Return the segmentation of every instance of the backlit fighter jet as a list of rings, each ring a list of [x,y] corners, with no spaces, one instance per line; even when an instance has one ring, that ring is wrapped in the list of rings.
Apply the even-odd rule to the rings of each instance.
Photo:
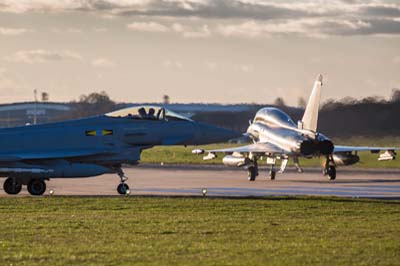
[[[370,151],[378,154],[381,150],[385,152],[380,155],[378,160],[394,160],[397,148],[385,147],[366,147],[344,146],[334,145],[330,139],[317,131],[317,125],[320,97],[322,85],[322,75],[319,75],[315,82],[302,120],[296,125],[288,115],[279,109],[271,107],[262,108],[256,114],[254,120],[250,124],[245,135],[249,137],[253,142],[253,144],[245,146],[223,149],[209,150],[207,156],[203,157],[204,160],[214,159],[219,152],[227,154],[223,159],[223,163],[228,166],[246,167],[249,181],[254,181],[258,175],[258,163],[261,159],[266,158],[266,162],[270,167],[269,175],[271,180],[275,179],[276,173],[275,167],[277,160],[281,160],[280,173],[284,172],[290,157],[294,160],[294,164],[299,172],[303,171],[299,164],[299,157],[304,157],[309,158],[317,156],[324,156],[323,174],[328,176],[330,180],[336,179],[336,166],[341,165],[349,165],[357,163],[360,159],[356,152],[363,151]],[[197,149],[192,151],[195,154],[202,154],[205,150]]]
[[[121,194],[126,194],[129,189],[121,165],[126,164],[134,165],[138,163],[142,150],[158,145],[195,145],[227,141],[240,135],[232,131],[195,121],[172,112],[164,108],[153,106],[128,108],[98,116],[82,119],[53,123],[0,129],[0,176],[7,177],[4,183],[4,191],[9,194],[17,194],[21,191],[22,185],[26,185],[30,195],[42,195],[46,189],[45,180],[53,178],[91,177],[107,173],[115,173],[119,175],[121,182],[116,190]]]

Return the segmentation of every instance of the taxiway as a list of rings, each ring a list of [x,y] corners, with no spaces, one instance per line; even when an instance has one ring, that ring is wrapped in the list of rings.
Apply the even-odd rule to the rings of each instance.
[[[142,165],[132,168],[126,168],[125,173],[129,177],[130,195],[179,196],[197,196],[202,195],[202,190],[207,189],[207,196],[250,197],[287,195],[286,196],[304,195],[375,198],[400,199],[400,170],[369,170],[350,168],[344,168],[338,169],[338,175],[336,181],[330,181],[322,175],[320,169],[305,169],[304,173],[298,174],[292,168],[286,173],[277,175],[277,179],[272,181],[268,179],[267,169],[261,167],[260,174],[255,182],[247,181],[246,172],[240,169],[230,168],[219,166],[175,166]],[[115,188],[119,183],[119,178],[115,175],[108,174],[91,178],[54,178],[47,182],[47,196],[52,189],[55,195],[66,195],[99,196],[118,195]],[[25,187],[19,195],[29,195]],[[0,196],[7,196],[1,186],[0,191]]]

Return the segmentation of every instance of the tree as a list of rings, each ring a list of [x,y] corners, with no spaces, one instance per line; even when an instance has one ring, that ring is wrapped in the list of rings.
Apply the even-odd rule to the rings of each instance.
[[[305,109],[306,107],[306,102],[304,98],[302,97],[301,96],[298,100],[298,107]]]
[[[99,93],[97,92],[91,93],[87,95],[81,95],[78,102],[74,102],[76,106],[75,110],[73,114],[74,117],[82,117],[103,114],[115,110],[117,104],[112,100],[110,98],[106,92],[104,91]]]
[[[168,95],[164,95],[163,98],[163,104],[166,104],[164,105],[169,104],[170,104],[170,97]]]
[[[285,103],[282,97],[279,97],[275,99],[274,104],[276,106],[280,107],[284,107],[285,105]]]
[[[392,89],[391,102],[400,102],[400,89],[397,88],[394,88]]]

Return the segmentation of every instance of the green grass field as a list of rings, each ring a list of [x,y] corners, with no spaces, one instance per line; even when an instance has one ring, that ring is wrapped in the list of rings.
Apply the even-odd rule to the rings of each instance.
[[[239,145],[227,144],[214,144],[216,145],[192,146],[185,147],[181,146],[160,146],[147,150],[142,153],[142,158],[141,162],[148,163],[160,163],[162,162],[166,164],[222,164],[222,155],[221,153],[217,159],[205,161],[202,160],[203,155],[195,155],[191,154],[191,150],[198,148],[209,149],[213,149],[230,147]],[[356,138],[334,140],[335,143],[346,145],[377,146],[381,146],[400,147],[400,138],[390,137],[374,139],[363,137],[354,137]],[[351,167],[370,168],[400,168],[400,160],[387,161],[381,162],[377,161],[378,154],[372,154],[368,152],[359,153],[360,157],[360,162]],[[302,166],[309,167],[314,167],[322,165],[320,159],[316,158],[312,159],[301,159],[300,162]],[[289,162],[289,167],[293,163]]]
[[[0,265],[336,265],[398,265],[400,260],[400,201],[383,201],[304,197],[296,198],[221,199],[215,198],[176,198],[120,197],[44,197],[40,198],[25,197],[21,198],[0,198]]]

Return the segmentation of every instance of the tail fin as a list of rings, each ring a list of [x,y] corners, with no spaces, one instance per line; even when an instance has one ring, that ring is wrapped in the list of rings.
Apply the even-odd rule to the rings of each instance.
[[[302,126],[302,129],[309,130],[315,132],[317,131],[318,114],[319,110],[320,98],[321,94],[322,82],[323,78],[321,74],[320,74],[315,82],[309,99],[306,108],[301,122]]]

